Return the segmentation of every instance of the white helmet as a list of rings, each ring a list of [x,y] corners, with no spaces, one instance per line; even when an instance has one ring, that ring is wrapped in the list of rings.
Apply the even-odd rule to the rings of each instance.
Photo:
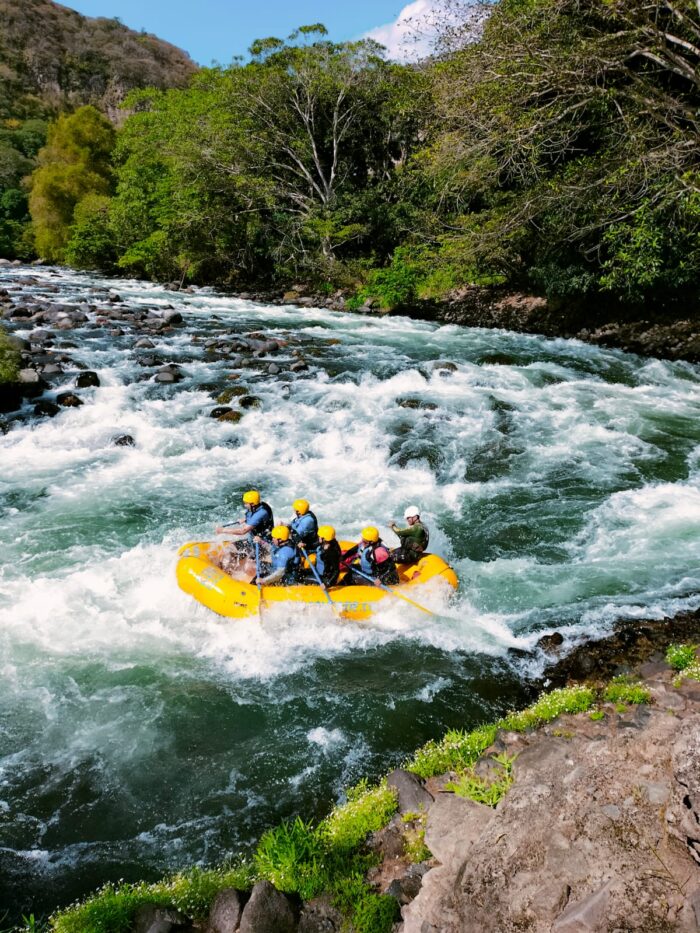
[[[419,509],[415,506],[409,506],[404,513],[404,518],[408,519],[412,517],[419,517],[420,513]]]

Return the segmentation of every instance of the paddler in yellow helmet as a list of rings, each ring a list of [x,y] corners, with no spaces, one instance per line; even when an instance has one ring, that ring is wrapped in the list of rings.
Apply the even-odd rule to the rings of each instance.
[[[246,557],[253,557],[255,552],[253,540],[254,536],[258,536],[264,541],[269,542],[274,524],[272,509],[266,502],[262,501],[258,490],[252,489],[245,492],[242,497],[245,508],[245,516],[233,522],[216,527],[216,534],[223,534],[244,539],[240,541],[231,542],[228,552],[222,560],[222,569],[228,570],[224,563],[239,562]]]
[[[337,584],[340,572],[342,553],[339,542],[337,541],[335,529],[329,525],[323,525],[318,528],[318,547],[316,551],[315,568],[324,590]],[[316,582],[316,576],[309,570],[310,579],[305,582]]]
[[[265,573],[254,581],[261,586],[270,586],[274,585],[287,586],[293,585],[298,582],[300,563],[300,557],[299,552],[292,542],[289,528],[285,524],[273,528],[270,533],[272,543],[269,560],[265,562],[260,571]]]
[[[310,504],[307,499],[299,498],[293,502],[294,515],[289,524],[292,543],[306,551],[315,551],[318,546],[318,522],[316,516],[310,509]]]
[[[360,542],[345,553],[343,561],[343,565],[348,568],[348,573],[343,582],[347,585],[365,585],[374,583],[375,586],[386,585],[394,585],[400,583],[397,568],[389,550],[383,543],[375,526],[367,526],[362,530]]]

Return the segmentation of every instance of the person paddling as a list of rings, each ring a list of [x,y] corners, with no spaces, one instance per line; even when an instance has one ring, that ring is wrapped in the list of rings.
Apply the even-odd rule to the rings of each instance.
[[[398,527],[393,521],[390,526],[393,532],[398,536],[400,543],[399,547],[391,551],[392,556],[396,563],[407,564],[416,563],[428,548],[429,540],[429,532],[426,526],[421,522],[419,509],[415,506],[409,506],[404,513],[404,517],[407,522],[407,527]]]
[[[376,586],[384,585],[394,585],[400,583],[397,568],[389,550],[382,542],[377,528],[373,526],[368,526],[361,531],[361,541],[344,554],[343,565],[348,569],[348,573],[343,583],[347,585],[365,585],[367,576],[371,577]],[[352,564],[359,561],[359,569],[365,577],[353,572]]]
[[[315,568],[324,590],[336,585],[339,577],[342,552],[335,535],[335,529],[328,525],[318,527],[318,535],[319,543],[316,552]],[[311,575],[315,580],[315,575],[310,571]]]
[[[231,542],[228,549],[222,560],[222,569],[227,570],[223,563],[240,562],[244,557],[252,558],[255,551],[253,541],[254,534],[265,542],[269,542],[274,524],[272,509],[267,503],[262,501],[258,490],[248,490],[243,494],[242,499],[245,506],[245,514],[243,518],[231,523],[216,527],[216,534],[224,534],[245,539],[244,540]]]
[[[290,523],[291,539],[296,546],[301,547],[308,552],[314,552],[318,546],[318,522],[315,514],[311,511],[309,502],[305,499],[298,498],[293,503],[295,516]]]
[[[290,530],[285,524],[273,528],[270,533],[271,541],[270,561],[264,563],[265,575],[257,577],[254,581],[259,586],[270,586],[274,585],[285,586],[293,585],[298,582],[300,562],[301,563],[299,552],[290,539]]]

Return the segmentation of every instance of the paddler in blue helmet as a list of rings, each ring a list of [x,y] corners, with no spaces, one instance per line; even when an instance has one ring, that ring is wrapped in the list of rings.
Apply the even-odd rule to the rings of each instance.
[[[292,503],[295,514],[289,525],[291,534],[291,539],[294,544],[308,552],[317,550],[318,544],[318,522],[315,514],[311,511],[309,501],[299,497]]]
[[[293,585],[298,582],[300,562],[301,562],[299,552],[290,539],[291,537],[290,530],[285,524],[273,528],[270,533],[271,541],[271,548],[269,558],[260,569],[265,573],[252,581],[261,586],[270,586],[274,585],[285,586]]]
[[[233,562],[240,562],[244,557],[254,557],[254,548],[253,537],[257,536],[264,541],[269,542],[274,524],[272,509],[266,502],[262,501],[258,490],[251,489],[245,492],[242,497],[245,508],[244,517],[234,522],[216,527],[216,534],[223,534],[244,539],[244,540],[231,542],[227,553],[222,559],[222,569],[227,570],[226,564]]]

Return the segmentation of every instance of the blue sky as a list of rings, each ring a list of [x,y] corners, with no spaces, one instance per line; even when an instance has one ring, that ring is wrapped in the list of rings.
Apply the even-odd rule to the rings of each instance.
[[[194,0],[63,0],[63,4],[89,16],[119,17],[124,24],[137,30],[142,28],[186,50],[200,64],[208,65],[215,60],[226,65],[234,55],[245,55],[252,39],[272,35],[285,37],[298,25],[323,22],[329,30],[331,38],[338,41],[356,38],[372,30],[397,22],[406,12],[413,13],[430,4],[431,0],[350,0],[326,0]],[[393,27],[377,32],[386,43]]]

